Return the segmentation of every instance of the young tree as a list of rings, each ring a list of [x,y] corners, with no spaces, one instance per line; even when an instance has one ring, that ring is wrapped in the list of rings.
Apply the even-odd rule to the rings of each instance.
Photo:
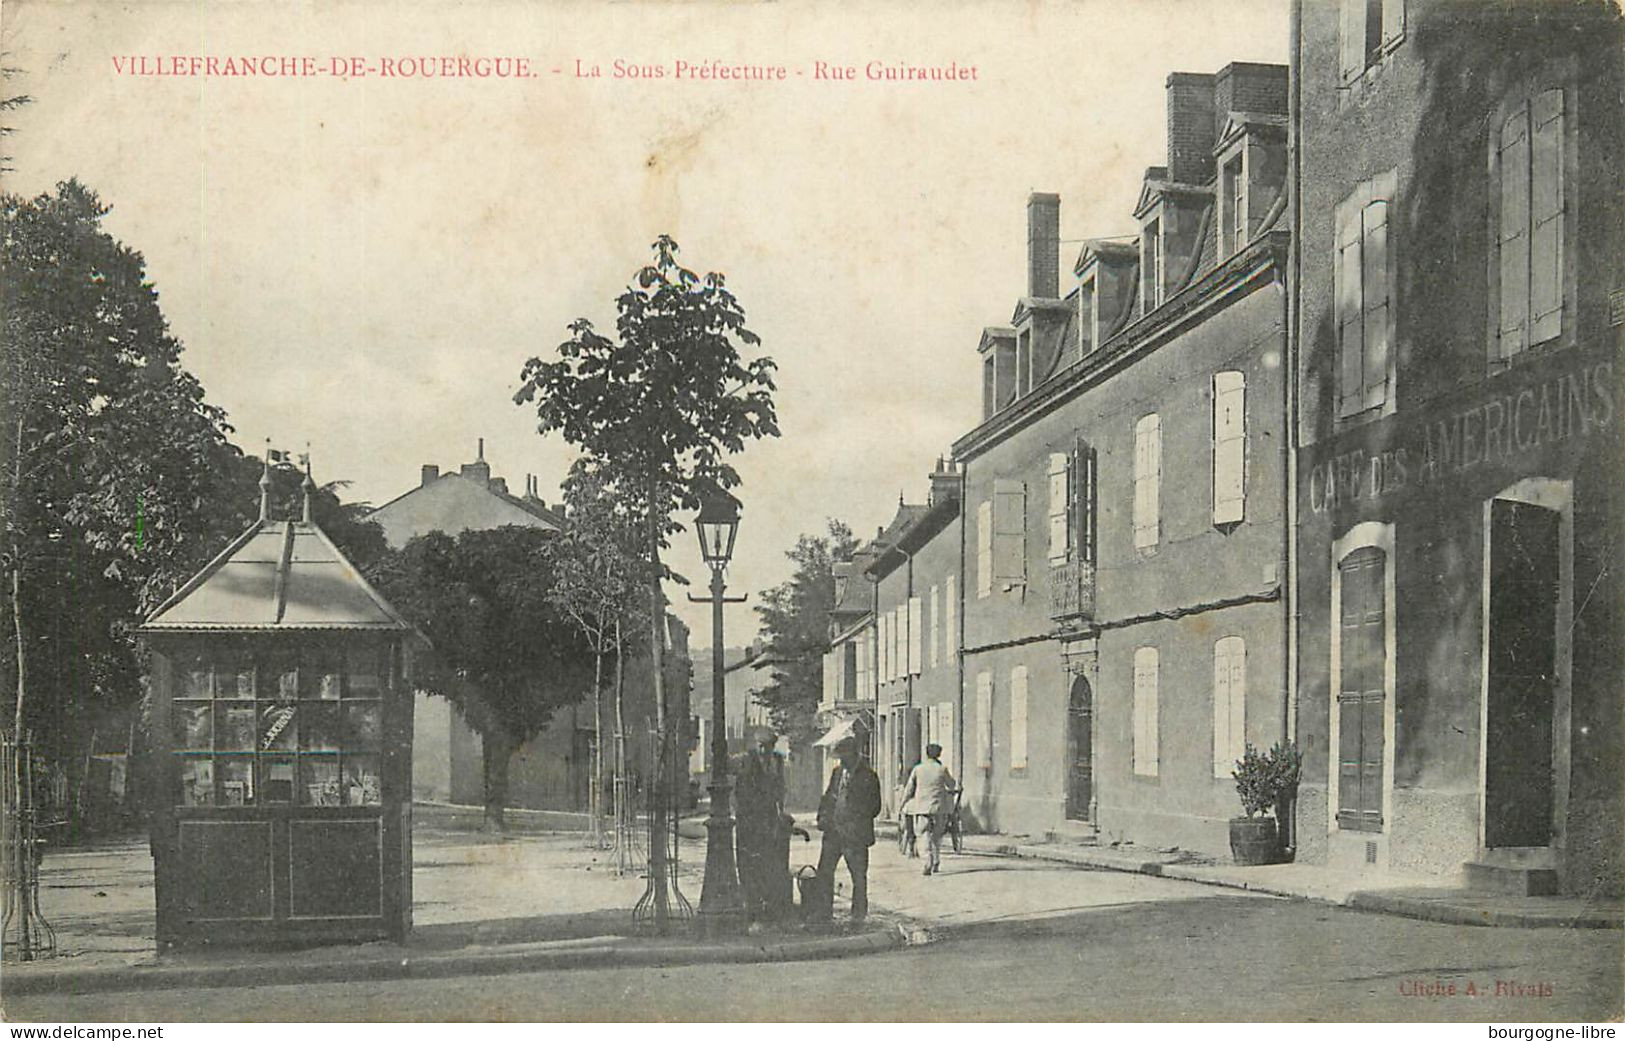
[[[516,404],[536,404],[540,434],[556,432],[583,451],[572,472],[575,479],[596,478],[640,520],[645,557],[655,704],[663,764],[655,779],[654,829],[663,829],[674,761],[664,678],[664,616],[661,552],[670,536],[684,529],[673,514],[698,508],[702,491],[736,486],[740,478],[727,460],[750,440],[779,434],[772,398],[774,361],[764,356],[745,361],[740,349],[759,347],[760,339],[745,326],[745,314],[719,272],[700,276],[677,263],[678,243],[663,234],[652,246],[654,258],[617,299],[616,337],[600,335],[588,319],[576,319],[554,362],[532,357],[523,367]],[[667,920],[665,842],[651,843],[651,877],[655,882],[656,920]]]
[[[771,682],[755,695],[758,701],[768,707],[775,727],[796,743],[806,739],[815,728],[815,712],[822,693],[822,657],[830,648],[829,616],[834,607],[833,563],[850,559],[858,544],[846,524],[830,519],[825,536],[802,535],[787,555],[796,567],[791,579],[762,593],[758,612],[767,648],[775,658]]]
[[[422,686],[453,701],[483,740],[485,820],[490,830],[504,830],[509,761],[516,748],[545,729],[557,709],[580,702],[587,682],[591,652],[574,623],[556,604],[552,533],[523,525],[461,532],[456,538],[437,531],[414,539],[376,564],[372,573],[383,594],[426,635],[435,652],[419,680]]]
[[[614,778],[615,814],[615,844],[618,851],[626,847],[628,819],[622,804],[627,773],[624,698],[624,664],[629,638],[636,630],[646,602],[638,521],[596,476],[581,475],[565,484],[566,528],[555,544],[555,602],[577,623],[593,652],[594,755],[591,818],[595,843],[599,835],[604,762],[602,691],[605,659],[611,654],[615,657],[614,706],[614,749],[610,760]]]

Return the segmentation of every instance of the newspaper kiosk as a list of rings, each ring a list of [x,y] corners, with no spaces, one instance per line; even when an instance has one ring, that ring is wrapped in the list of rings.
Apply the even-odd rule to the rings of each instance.
[[[151,653],[152,734],[157,783],[153,842],[159,946],[214,942],[241,945],[402,939],[411,922],[411,656],[421,638],[365,580],[310,518],[308,474],[304,520],[272,521],[263,495],[260,519],[156,611],[139,630]]]

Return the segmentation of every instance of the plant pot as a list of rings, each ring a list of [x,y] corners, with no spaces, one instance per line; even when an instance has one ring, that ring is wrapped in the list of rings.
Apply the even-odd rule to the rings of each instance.
[[[1234,860],[1237,865],[1252,866],[1276,863],[1280,860],[1280,846],[1276,819],[1265,816],[1231,818],[1229,823],[1230,843]]]

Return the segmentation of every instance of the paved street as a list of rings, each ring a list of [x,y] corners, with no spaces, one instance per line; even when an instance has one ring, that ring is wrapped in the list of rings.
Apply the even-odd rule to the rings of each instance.
[[[876,904],[944,925],[937,942],[897,952],[835,961],[759,965],[604,969],[441,979],[21,998],[5,1002],[10,1020],[298,1020],[807,1019],[956,1019],[1485,1020],[1596,1020],[1620,1015],[1622,934],[1615,930],[1497,929],[1439,925],[1138,875],[1094,872],[997,857],[951,857],[942,876],[921,879],[917,864],[877,846],[871,890]],[[1550,991],[1550,997],[1494,996],[1496,980]],[[1456,997],[1407,996],[1417,985],[1442,983],[1457,988]],[[1483,994],[1466,996],[1469,981]]]

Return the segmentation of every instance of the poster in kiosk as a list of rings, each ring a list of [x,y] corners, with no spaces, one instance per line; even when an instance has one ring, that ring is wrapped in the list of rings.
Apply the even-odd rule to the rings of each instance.
[[[309,476],[304,520],[271,520],[263,497],[260,519],[156,611],[138,630],[150,652],[153,746],[157,763],[153,847],[159,944],[328,942],[404,938],[411,923],[411,658],[427,645],[309,518]]]

